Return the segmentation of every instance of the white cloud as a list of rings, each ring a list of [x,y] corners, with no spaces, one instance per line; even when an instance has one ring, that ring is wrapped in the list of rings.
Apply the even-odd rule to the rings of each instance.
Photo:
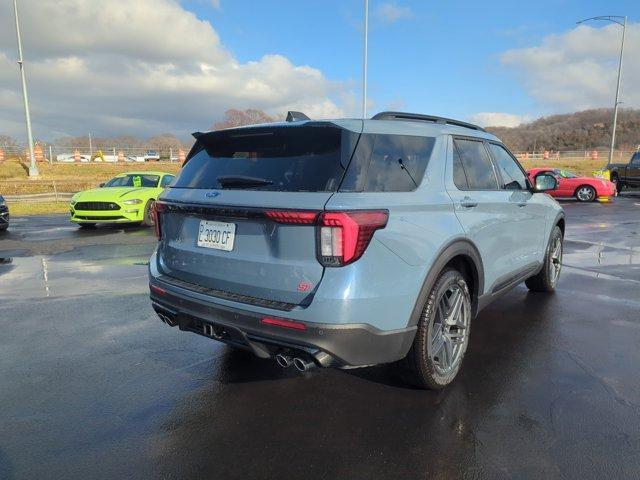
[[[509,50],[501,55],[501,61],[504,65],[513,68],[525,89],[547,111],[569,111],[595,107],[612,106],[614,100],[617,75],[617,68],[622,30],[618,25],[613,24],[602,28],[594,28],[582,25],[560,35],[551,35],[544,38],[540,45],[533,47]],[[623,65],[622,84],[620,99],[626,107],[640,107],[640,64],[636,60],[640,55],[640,23],[630,23],[627,27],[627,36],[625,44],[625,61]]]
[[[256,108],[280,115],[290,109],[303,110],[317,118],[346,115],[343,105],[350,106],[353,94],[345,84],[330,81],[317,68],[294,64],[283,55],[271,54],[242,64],[225,48],[211,24],[186,11],[175,0],[138,0],[131,2],[116,0],[41,0],[37,2],[22,2],[21,21],[35,135],[41,138],[50,138],[64,134],[86,133],[90,129],[94,135],[128,134],[149,135],[167,131],[184,135],[190,131],[207,129],[229,108]],[[23,137],[21,96],[18,70],[15,63],[15,37],[12,12],[7,1],[0,8],[0,133]]]
[[[474,114],[470,117],[470,121],[481,126],[494,126],[515,127],[523,123],[525,123],[531,120],[530,116],[499,112],[482,112]]]
[[[399,5],[395,3],[381,3],[374,13],[375,17],[387,23],[392,23],[404,19],[412,18],[414,15],[410,7],[406,6]]]

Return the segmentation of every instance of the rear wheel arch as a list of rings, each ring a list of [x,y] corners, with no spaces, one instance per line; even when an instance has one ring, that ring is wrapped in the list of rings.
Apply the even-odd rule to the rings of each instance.
[[[554,226],[558,226],[560,228],[564,238],[565,230],[565,220],[563,216],[559,216],[554,223]]]
[[[477,313],[478,297],[484,292],[484,270],[482,260],[479,251],[472,242],[466,239],[457,239],[447,244],[441,249],[426,276],[415,303],[409,322],[409,327],[417,325],[425,303],[434,285],[442,271],[448,268],[455,268],[466,278],[472,298],[473,317]]]

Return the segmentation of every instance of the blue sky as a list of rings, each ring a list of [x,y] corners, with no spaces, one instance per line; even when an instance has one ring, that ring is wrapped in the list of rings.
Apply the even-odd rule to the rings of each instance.
[[[187,138],[190,132],[209,129],[229,108],[256,108],[282,119],[288,109],[301,110],[318,119],[360,115],[363,17],[363,0],[134,0],[42,0],[19,2],[34,135],[43,139],[91,133],[95,136],[130,135],[148,136],[168,132]],[[513,126],[546,115],[613,105],[621,27],[600,22],[577,27],[576,20],[601,14],[627,14],[629,18],[621,98],[624,107],[640,107],[640,0],[495,1],[491,2],[464,1],[370,0],[369,71],[369,115],[387,108],[448,116],[488,125]],[[13,12],[9,2],[0,2],[0,134],[24,138],[22,97],[17,66]]]
[[[628,14],[631,20],[640,20],[640,1],[490,1],[405,1],[391,2],[370,0],[369,71],[369,91],[374,110],[393,108],[468,118],[478,112],[508,112],[530,117],[558,111],[554,106],[540,103],[527,92],[514,69],[501,63],[500,55],[510,49],[534,46],[551,34],[561,34],[575,28],[576,20],[600,14]],[[182,3],[215,27],[227,47],[242,61],[250,61],[268,53],[281,53],[297,64],[313,66],[321,70],[329,79],[352,82],[355,88],[360,89],[362,48],[362,0],[288,1],[261,2],[221,0],[219,10],[206,0],[191,0]],[[382,17],[380,9],[385,3],[397,7],[401,13],[395,21]],[[594,28],[605,24],[593,23]]]

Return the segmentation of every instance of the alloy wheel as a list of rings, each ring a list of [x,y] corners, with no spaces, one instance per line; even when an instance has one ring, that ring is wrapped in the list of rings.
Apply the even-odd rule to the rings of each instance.
[[[595,193],[591,187],[582,187],[577,191],[577,196],[580,201],[587,202],[593,200]]]
[[[464,355],[469,337],[469,326],[471,314],[469,303],[460,285],[454,283],[445,292],[439,301],[429,339],[430,355],[434,363],[437,372],[440,376],[445,376],[456,370]]]
[[[562,266],[562,238],[559,236],[555,238],[555,239],[551,247],[548,261],[549,263],[549,272],[551,284],[555,285],[559,277]]]

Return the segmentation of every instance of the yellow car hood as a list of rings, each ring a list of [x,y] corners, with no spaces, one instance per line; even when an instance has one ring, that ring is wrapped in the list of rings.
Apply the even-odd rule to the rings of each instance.
[[[102,187],[81,192],[74,197],[74,201],[118,201],[123,197],[135,192],[147,190],[147,188],[133,187]]]

